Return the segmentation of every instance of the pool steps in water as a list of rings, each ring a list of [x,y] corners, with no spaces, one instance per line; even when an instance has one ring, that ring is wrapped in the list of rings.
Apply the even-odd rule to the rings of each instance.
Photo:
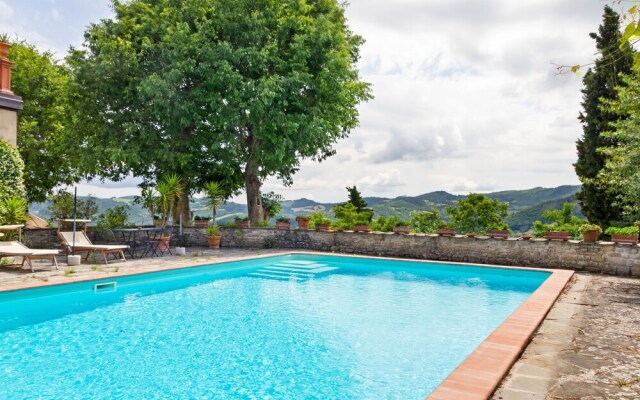
[[[335,267],[330,267],[325,264],[321,264],[313,262],[297,261],[290,261],[283,263],[279,263],[264,267],[256,271],[248,273],[249,276],[280,280],[303,280],[310,279],[324,273],[338,269]]]

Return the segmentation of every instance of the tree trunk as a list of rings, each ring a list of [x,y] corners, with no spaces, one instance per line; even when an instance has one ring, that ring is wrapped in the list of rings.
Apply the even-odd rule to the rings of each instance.
[[[263,220],[263,210],[260,191],[261,185],[259,177],[259,166],[255,149],[257,146],[257,140],[252,134],[250,137],[250,146],[251,150],[245,168],[245,182],[247,198],[248,215],[252,224],[257,224],[258,220]]]

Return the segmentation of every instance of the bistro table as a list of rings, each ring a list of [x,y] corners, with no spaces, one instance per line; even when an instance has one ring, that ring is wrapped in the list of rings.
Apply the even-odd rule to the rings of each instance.
[[[148,249],[147,249],[145,245],[140,242],[138,238],[140,235],[144,234],[142,239],[151,239],[151,232],[156,232],[162,228],[152,227],[145,228],[121,228],[113,229],[113,231],[119,233],[125,243],[129,245],[128,251],[132,258],[136,258],[136,252],[141,251],[142,253],[140,257],[144,256]]]
[[[0,225],[0,231],[17,231],[18,233],[18,241],[21,242],[22,240],[21,234],[22,232],[23,225]],[[0,233],[0,237],[5,235],[2,233]]]

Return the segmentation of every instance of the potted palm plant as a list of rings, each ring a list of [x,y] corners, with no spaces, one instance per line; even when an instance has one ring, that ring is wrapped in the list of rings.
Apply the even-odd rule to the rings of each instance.
[[[171,217],[174,215],[178,202],[183,191],[183,187],[180,179],[177,174],[172,174],[163,177],[157,185],[156,189],[158,193],[158,207],[161,214],[163,227],[167,225]],[[170,236],[164,234],[160,239],[159,247],[162,251],[169,247]]]
[[[596,242],[599,234],[603,232],[601,227],[595,224],[582,224],[577,230],[582,234],[584,242]]]
[[[218,182],[207,182],[203,188],[206,195],[206,205],[212,210],[213,224],[216,225],[217,209],[224,203],[228,196],[227,192],[224,189]],[[207,226],[208,224],[208,218],[207,220]]]
[[[216,249],[220,247],[221,240],[221,236],[219,234],[219,229],[218,225],[209,225],[207,228],[207,232],[208,244],[209,248],[214,249]]]

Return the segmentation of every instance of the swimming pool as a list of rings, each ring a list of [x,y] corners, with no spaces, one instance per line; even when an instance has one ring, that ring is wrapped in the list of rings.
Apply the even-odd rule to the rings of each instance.
[[[249,398],[296,399],[309,398],[376,399],[423,399],[549,276],[547,272],[306,254],[272,257],[119,278],[96,288],[94,281],[0,294],[0,397],[12,398],[207,398],[224,399]]]

